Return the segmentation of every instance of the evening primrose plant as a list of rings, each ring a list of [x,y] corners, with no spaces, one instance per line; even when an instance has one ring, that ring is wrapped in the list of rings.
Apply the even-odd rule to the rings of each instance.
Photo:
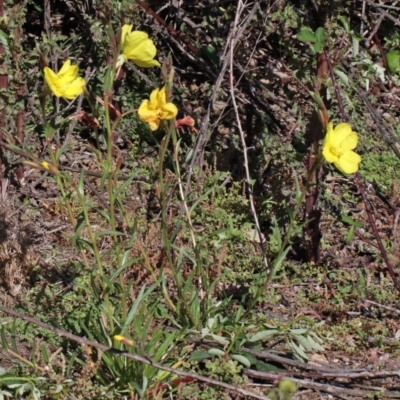
[[[57,73],[47,66],[46,58],[42,55],[43,75],[46,89],[39,97],[43,114],[45,140],[50,160],[41,160],[29,156],[29,165],[47,172],[59,188],[59,205],[64,208],[74,231],[72,241],[80,251],[86,271],[92,271],[91,290],[91,300],[99,313],[94,316],[100,329],[95,331],[87,330],[87,335],[120,349],[135,342],[135,351],[153,355],[155,360],[169,363],[169,354],[173,348],[176,334],[167,333],[164,329],[150,330],[156,324],[155,316],[160,299],[152,300],[154,289],[159,286],[165,302],[174,319],[180,323],[195,325],[202,319],[200,305],[193,299],[191,308],[187,306],[188,294],[200,297],[196,290],[194,276],[187,280],[183,279],[180,262],[175,262],[174,255],[177,250],[172,246],[173,238],[168,234],[171,230],[167,206],[167,198],[171,187],[164,182],[164,160],[170,158],[175,164],[179,163],[175,125],[178,109],[172,101],[173,68],[170,60],[162,67],[164,86],[151,92],[149,98],[143,100],[138,110],[132,109],[121,114],[116,120],[111,120],[110,111],[119,69],[128,59],[143,68],[159,67],[160,63],[155,58],[157,50],[153,42],[144,31],[132,31],[132,25],[124,25],[121,30],[120,44],[110,25],[107,30],[114,58],[108,62],[104,77],[103,98],[96,105],[93,101],[96,97],[80,75],[78,66],[67,59]],[[163,245],[166,250],[167,266],[173,271],[174,283],[178,290],[178,300],[173,299],[166,287],[164,269],[155,270],[144,262],[144,268],[151,270],[154,284],[149,288],[142,287],[136,301],[131,301],[131,291],[135,281],[127,281],[125,275],[128,268],[142,257],[131,258],[131,251],[138,237],[136,216],[128,217],[123,205],[122,197],[130,184],[140,171],[134,169],[125,181],[118,181],[119,170],[122,160],[113,154],[114,134],[121,120],[127,115],[138,111],[138,118],[149,125],[152,131],[163,128],[166,132],[159,158],[159,200],[161,204],[163,221],[161,225]],[[100,123],[95,127],[104,134],[97,136],[97,148],[93,149],[95,157],[102,172],[99,197],[104,207],[99,213],[92,197],[87,191],[88,183],[84,170],[77,178],[62,168],[60,161],[62,153],[69,162],[68,148],[61,146],[58,134],[61,119],[56,116],[49,117],[49,109],[54,98],[72,100],[83,94],[94,116]],[[138,393],[143,397],[153,384],[161,384],[157,368],[141,367],[136,362],[109,354],[103,354],[99,373],[105,384],[111,375],[131,397]],[[100,245],[106,238],[111,244],[111,251],[105,254]],[[132,342],[122,342],[118,340],[122,335],[132,337]],[[170,151],[172,142],[176,152],[171,155]],[[180,256],[181,263],[187,258]],[[12,149],[18,150],[14,142]],[[142,259],[146,259],[144,248]],[[100,113],[98,107],[105,107]],[[174,171],[179,171],[177,164]]]
[[[46,66],[43,70],[44,80],[48,88],[41,97],[45,137],[50,160],[36,161],[37,166],[49,173],[56,183],[60,192],[60,205],[66,209],[69,220],[74,229],[73,242],[79,249],[86,271],[93,271],[91,283],[91,300],[98,312],[94,317],[99,328],[95,331],[85,328],[87,335],[118,349],[129,347],[135,352],[153,355],[154,360],[173,365],[180,361],[171,357],[178,334],[166,332],[163,328],[150,330],[157,325],[156,316],[160,302],[168,312],[168,317],[176,327],[187,327],[200,331],[206,322],[227,303],[215,300],[215,289],[218,279],[211,279],[210,264],[203,255],[208,243],[198,243],[193,227],[190,210],[184,192],[180,167],[183,150],[176,131],[176,126],[193,125],[193,120],[185,119],[176,124],[178,108],[172,101],[174,70],[169,56],[160,68],[163,84],[150,92],[149,97],[143,99],[138,109],[133,109],[123,112],[114,120],[110,114],[119,69],[129,60],[144,68],[157,67],[161,65],[155,58],[157,49],[146,33],[132,30],[132,25],[123,25],[119,43],[110,26],[108,30],[113,59],[109,61],[104,75],[103,98],[94,104],[96,93],[90,93],[90,87],[79,75],[79,68],[68,59],[62,65],[58,74]],[[138,119],[148,124],[151,131],[161,130],[164,134],[156,161],[157,175],[156,195],[160,208],[160,238],[163,251],[163,262],[155,269],[138,237],[136,214],[128,218],[122,197],[132,181],[140,172],[135,169],[122,183],[118,179],[122,160],[114,155],[113,151],[115,133],[121,121],[128,115],[137,112]],[[101,171],[100,199],[104,207],[99,211],[87,189],[90,185],[84,172],[77,177],[63,169],[60,160],[62,153],[68,158],[68,149],[61,146],[57,134],[57,120],[48,118],[49,94],[69,100],[83,94],[98,123],[96,129],[97,147],[93,151]],[[156,368],[140,367],[137,362],[119,357],[113,354],[103,353],[99,371],[103,384],[112,376],[132,397],[135,393],[143,397],[160,382]],[[131,265],[141,263],[151,276],[153,284],[150,288],[142,287],[136,301],[132,301],[132,286],[136,292],[135,281],[126,282],[126,274]],[[178,197],[183,211],[178,221],[170,221],[170,200],[174,187],[178,187]],[[189,245],[182,247],[176,246],[176,236],[183,230],[187,230],[190,238]],[[106,254],[100,248],[105,239],[110,243],[110,251]],[[131,251],[134,246],[141,249],[138,257],[132,258]],[[166,176],[167,164],[169,173],[174,176],[172,184]],[[192,264],[192,270],[187,276],[185,268]],[[156,288],[162,297],[153,298]],[[97,136],[97,128],[102,134]]]

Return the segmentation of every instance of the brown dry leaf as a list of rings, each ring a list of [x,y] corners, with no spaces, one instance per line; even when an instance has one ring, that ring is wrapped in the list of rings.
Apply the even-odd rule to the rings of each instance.
[[[217,114],[221,113],[227,106],[227,102],[217,100],[216,102],[215,100],[213,107],[213,111]]]
[[[321,354],[314,353],[309,356],[309,361],[308,363],[315,366],[325,366],[329,364],[329,363],[326,357],[322,354]]]

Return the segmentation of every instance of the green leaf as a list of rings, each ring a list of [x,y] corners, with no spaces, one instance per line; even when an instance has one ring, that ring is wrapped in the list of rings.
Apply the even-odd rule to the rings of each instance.
[[[314,49],[316,53],[320,53],[323,49],[325,44],[325,42],[316,41],[314,45]]]
[[[307,338],[312,347],[313,350],[316,351],[324,351],[324,349],[317,341],[313,339],[312,335],[311,334],[307,336]]]
[[[221,356],[221,357],[225,355],[225,352],[223,350],[216,348],[212,348],[208,350],[208,353],[212,355]]]
[[[2,45],[5,52],[8,57],[12,56],[11,55],[11,54],[8,42],[9,41],[9,37],[4,31],[0,29],[0,45]]]
[[[320,27],[316,30],[315,34],[317,41],[318,42],[322,43],[324,45],[328,37],[324,29],[325,28]]]
[[[351,217],[344,215],[342,217],[342,222],[343,222],[356,227],[359,228],[363,227],[363,225],[364,225],[362,221],[359,221],[353,220]]]
[[[199,50],[198,55],[203,58],[209,60],[215,66],[213,67],[218,67],[219,65],[220,60],[218,54],[216,50],[213,46],[207,45],[202,45]]]
[[[110,65],[106,70],[104,80],[104,93],[106,94],[110,94],[114,78],[112,68]]]
[[[225,346],[229,344],[229,341],[225,338],[221,336],[214,334],[209,333],[209,337],[210,336],[217,342],[223,346]]]
[[[339,21],[343,24],[344,28],[348,34],[350,31],[350,23],[346,16],[341,16],[337,19],[339,19]]]
[[[279,334],[279,330],[275,329],[271,329],[269,330],[259,331],[248,339],[248,342],[255,342],[264,341],[269,339],[274,336],[274,335]]]
[[[304,351],[304,349],[301,345],[297,345],[294,341],[290,340],[289,339],[288,343],[290,347],[293,351],[295,356],[299,359],[308,360],[308,358]]]
[[[251,363],[248,358],[242,355],[237,354],[233,354],[232,356],[231,354],[231,358],[237,361],[242,364],[248,368],[250,368],[251,364]]]
[[[359,44],[360,42],[363,38],[357,35],[353,34],[352,37],[353,55],[354,57],[358,56],[359,52]]]
[[[300,31],[297,35],[298,40],[305,42],[315,43],[317,40],[316,34],[309,28],[307,27],[302,27]]]
[[[337,67],[335,67],[333,68],[334,72],[345,85],[348,86],[349,82],[348,76],[340,69]]]
[[[295,339],[298,343],[300,345],[306,350],[308,351],[312,350],[312,346],[310,342],[309,342],[307,338],[301,335],[292,335],[293,339]]]
[[[284,371],[287,369],[280,367],[276,366],[276,365],[259,360],[258,359],[255,363],[254,361],[254,365],[257,371],[268,372],[279,372]]]
[[[386,59],[389,71],[392,73],[395,73],[400,71],[400,51],[398,50],[393,50],[386,55]]]
[[[353,240],[354,232],[355,228],[354,225],[352,225],[349,230],[345,238],[346,243],[347,242],[351,242],[352,238]]]
[[[194,351],[190,354],[189,359],[191,361],[195,361],[199,362],[205,360],[203,359],[207,359],[211,358],[211,357],[210,353],[206,351],[202,351],[198,350],[199,351]]]
[[[301,335],[307,332],[309,330],[306,328],[297,328],[290,330],[290,333],[296,335]]]

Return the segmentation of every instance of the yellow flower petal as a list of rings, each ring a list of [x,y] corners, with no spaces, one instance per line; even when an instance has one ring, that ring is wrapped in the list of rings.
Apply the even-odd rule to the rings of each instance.
[[[160,100],[160,94],[159,96],[160,91],[159,88],[155,88],[150,95],[149,107],[155,110],[161,107]]]
[[[47,67],[44,68],[44,76],[45,80],[53,94],[58,97],[64,97],[68,99],[72,99],[83,92],[83,89],[86,84],[84,78],[78,77],[79,69],[77,65],[71,65],[71,61],[67,60],[57,74],[49,68]]]
[[[126,24],[122,27],[121,36],[121,47],[125,46],[124,45],[125,39],[127,35],[131,33],[133,25],[130,25]]]
[[[65,88],[63,92],[63,97],[64,97],[68,99],[73,99],[77,96],[81,94],[83,92],[83,88],[86,84],[84,79],[82,77],[78,77],[66,87]]]
[[[356,153],[352,151],[347,151],[347,152],[343,154],[335,164],[336,167],[342,172],[346,174],[352,174],[358,171],[359,167],[359,163],[361,162],[361,157]]]
[[[323,156],[327,162],[331,163],[336,162],[338,161],[339,157],[335,154],[333,153],[330,145],[324,144],[322,152]]]
[[[333,132],[333,138],[335,145],[340,146],[343,152],[349,150],[353,150],[357,146],[358,142],[358,136],[356,132],[352,131],[351,126],[346,123],[341,123],[336,126]]]
[[[340,123],[331,131],[331,135],[332,141],[334,145],[338,145],[344,141],[352,132],[352,130],[351,126],[347,123]]]
[[[124,344],[128,346],[133,346],[134,344],[134,342],[132,340],[121,335],[115,335],[114,338],[115,340]]]
[[[49,163],[45,161],[42,161],[41,164],[43,168],[49,171],[50,167],[49,169]]]
[[[347,123],[340,123],[334,129],[332,123],[330,122],[327,127],[327,132],[323,144],[322,154],[326,161],[332,163],[342,172],[346,174],[351,174],[358,171],[358,165],[361,161],[361,157],[356,153],[352,151],[358,145],[358,136],[356,132],[352,131],[351,125]]]
[[[148,100],[143,100],[138,110],[138,115],[140,119],[146,122],[148,120],[158,116],[157,111],[152,109],[150,109],[150,101]]]
[[[148,38],[147,33],[140,31],[135,31],[131,32],[132,26],[130,25],[125,25],[122,29],[121,41],[122,45],[122,51],[126,59],[133,61],[137,66],[148,68],[148,67],[159,66],[160,64],[157,60],[153,60],[157,52],[156,48],[152,40]]]
[[[160,123],[160,119],[156,119],[148,121],[150,130],[152,131],[156,131],[159,127]]]
[[[166,88],[164,85],[160,90],[159,88],[158,94],[159,100],[161,103],[165,103],[167,102],[166,93]]]
[[[162,119],[166,119],[169,120],[175,118],[178,112],[178,110],[176,106],[172,103],[167,103],[162,106]]]
[[[155,88],[150,95],[150,99],[143,100],[138,110],[139,119],[143,121],[148,123],[151,130],[153,131],[158,129],[161,120],[166,119],[170,120],[176,117],[178,110],[176,106],[172,103],[166,103],[166,96],[165,87],[161,88],[163,89]]]
[[[60,75],[67,73],[70,68],[71,64],[71,60],[69,59],[67,59],[64,63],[60,70],[59,70],[58,74],[62,74]]]
[[[55,95],[58,97],[62,97],[62,93],[57,83],[58,79],[56,74],[50,68],[46,67],[44,69],[44,74],[45,80],[50,89],[53,93]]]

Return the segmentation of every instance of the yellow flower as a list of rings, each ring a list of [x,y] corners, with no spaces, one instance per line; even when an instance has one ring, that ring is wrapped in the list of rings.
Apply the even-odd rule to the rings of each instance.
[[[133,346],[134,344],[134,342],[132,340],[125,337],[121,335],[115,335],[114,338],[115,340],[124,344],[128,346]]]
[[[140,119],[145,122],[149,123],[150,129],[153,131],[157,130],[160,124],[160,120],[166,119],[169,120],[175,118],[178,112],[177,107],[173,103],[167,102],[166,98],[165,85],[162,89],[156,88],[158,89],[153,90],[150,96],[150,100],[143,100],[138,110],[138,115]]]
[[[45,161],[42,161],[41,163],[42,167],[48,171],[50,170],[49,163]]]
[[[82,77],[78,77],[79,69],[77,65],[71,65],[71,61],[67,60],[57,74],[49,68],[47,67],[44,68],[44,74],[45,80],[53,94],[58,97],[63,97],[67,99],[73,99],[77,96],[81,94],[85,85],[85,81]]]
[[[49,162],[43,161],[40,164],[43,168],[51,173],[51,174],[56,175],[60,172],[59,171],[58,168],[53,165],[48,163]],[[38,168],[36,163],[29,163],[28,161],[28,165],[32,165],[34,168]]]
[[[126,60],[130,60],[140,67],[148,68],[161,65],[156,59],[155,61],[154,58],[157,52],[156,48],[152,40],[148,38],[147,33],[140,31],[132,31],[132,25],[126,25],[122,26],[121,41],[122,56],[120,54],[117,64],[118,69]]]
[[[352,150],[356,148],[358,141],[358,134],[352,130],[351,126],[347,123],[340,123],[333,130],[333,122],[328,123],[327,132],[323,144],[323,149],[322,153],[326,161],[334,164],[339,171],[346,174],[351,174],[357,172],[359,168],[358,164],[361,162],[361,157]]]

